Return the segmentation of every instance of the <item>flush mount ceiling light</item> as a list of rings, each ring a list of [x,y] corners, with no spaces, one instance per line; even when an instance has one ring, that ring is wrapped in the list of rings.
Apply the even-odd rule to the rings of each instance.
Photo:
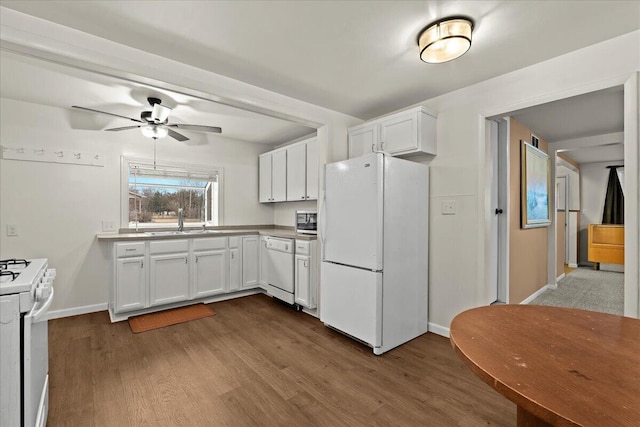
[[[453,60],[461,56],[468,51],[471,45],[471,38],[473,27],[473,23],[470,19],[461,17],[451,17],[436,21],[429,25],[419,34],[418,39],[421,60],[428,63],[441,63]]]

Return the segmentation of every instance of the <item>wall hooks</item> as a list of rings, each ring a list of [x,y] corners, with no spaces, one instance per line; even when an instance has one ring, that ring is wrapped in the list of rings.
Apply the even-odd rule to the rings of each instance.
[[[2,160],[13,160],[43,162],[71,164],[104,167],[103,155],[99,153],[86,153],[67,150],[71,155],[64,156],[64,149],[52,149],[29,147],[14,147],[1,145]]]

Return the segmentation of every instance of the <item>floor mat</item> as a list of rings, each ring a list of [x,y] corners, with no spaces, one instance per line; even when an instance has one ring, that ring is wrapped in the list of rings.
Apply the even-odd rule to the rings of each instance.
[[[131,330],[135,333],[139,333],[172,325],[215,315],[213,309],[206,305],[202,304],[196,304],[194,305],[166,310],[159,312],[136,316],[128,319]]]

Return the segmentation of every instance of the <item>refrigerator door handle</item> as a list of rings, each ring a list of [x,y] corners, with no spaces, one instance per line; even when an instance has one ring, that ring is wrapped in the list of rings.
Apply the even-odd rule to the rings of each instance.
[[[324,248],[325,243],[326,221],[326,191],[323,190],[322,202],[321,215],[320,214],[321,222],[321,235],[320,233],[321,243]]]

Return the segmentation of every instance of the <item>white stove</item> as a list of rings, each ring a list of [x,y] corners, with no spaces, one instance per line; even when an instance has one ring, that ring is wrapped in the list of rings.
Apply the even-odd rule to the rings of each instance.
[[[7,259],[0,261],[0,379],[0,426],[45,426],[48,412],[48,327],[46,315],[54,297],[53,281],[56,275],[56,269],[48,269],[48,259]]]

